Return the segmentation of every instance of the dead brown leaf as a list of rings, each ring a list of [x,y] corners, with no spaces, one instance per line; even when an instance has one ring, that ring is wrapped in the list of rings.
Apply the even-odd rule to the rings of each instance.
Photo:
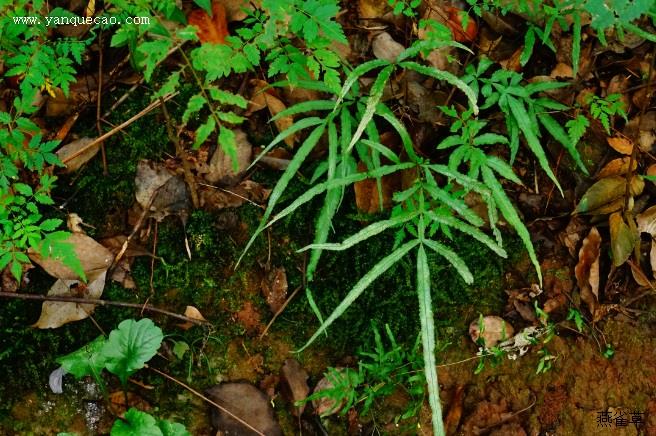
[[[209,16],[205,10],[200,9],[196,9],[190,12],[188,16],[188,23],[198,28],[197,34],[201,43],[206,43],[225,44],[225,37],[229,34],[227,25],[226,10],[224,6],[221,2],[214,0],[212,3],[212,17]]]
[[[625,156],[625,157],[614,159],[609,162],[600,170],[596,176],[598,180],[599,179],[612,176],[622,176],[629,172],[629,165],[631,164],[631,160],[630,156]],[[638,162],[635,160],[633,160],[632,171],[636,171]]]
[[[33,326],[40,329],[53,328],[57,328],[67,323],[85,319],[94,311],[96,305],[53,301],[47,301],[42,304],[42,309],[40,317]],[[103,292],[105,283],[106,271],[104,271],[86,285],[77,280],[68,280],[58,279],[53,285],[47,294],[50,296],[62,296],[84,298],[99,299]]]
[[[626,262],[633,251],[637,240],[637,236],[629,227],[621,213],[617,212],[610,215],[609,220],[611,243],[611,251],[614,265],[619,266]]]
[[[261,319],[261,315],[258,310],[251,301],[245,301],[242,309],[235,314],[237,319],[242,325],[248,333],[257,333],[262,327]]]
[[[631,155],[633,148],[633,144],[628,138],[624,137],[608,137],[607,140],[608,144],[615,150],[620,153],[626,155]]]
[[[579,259],[575,269],[575,274],[580,291],[582,300],[586,303],[591,313],[595,314],[599,304],[598,299],[599,283],[600,279],[599,272],[599,261],[601,241],[601,236],[596,227],[592,227],[588,235],[583,241],[582,245],[579,251]]]
[[[243,174],[251,163],[252,153],[252,146],[248,139],[247,134],[240,129],[234,129],[236,145],[237,167],[235,171],[233,159],[224,151],[222,147],[218,147],[212,156],[208,166],[208,171],[205,175],[205,179],[211,183],[220,183],[225,186],[233,186],[238,183]]]
[[[625,200],[624,196],[626,193],[626,178],[622,176],[612,176],[601,179],[591,186],[585,193],[576,207],[574,213],[603,214],[615,212],[623,206]],[[639,195],[644,190],[644,181],[642,177],[632,176],[629,192],[633,196]]]
[[[93,281],[107,270],[113,259],[112,253],[92,238],[81,233],[72,233],[66,241],[68,243],[72,245],[76,255],[80,261],[83,269],[89,281]],[[28,253],[31,260],[43,268],[48,274],[59,279],[68,280],[77,280],[79,277],[60,260],[53,258],[45,258],[31,249]]]
[[[89,144],[95,140],[93,138],[83,137],[67,144],[61,147],[56,153],[60,160],[66,162],[66,167],[64,171],[66,173],[74,172],[91,159],[98,153],[100,147],[92,147],[87,149],[82,153],[67,161],[68,157],[76,154],[80,150],[84,149]]]
[[[291,403],[294,404],[307,398],[310,391],[307,381],[309,377],[307,372],[303,368],[297,360],[291,358],[285,360],[284,364],[281,370],[281,380],[283,388],[282,391]],[[301,406],[295,406],[292,410],[293,416],[301,416],[305,408],[305,402]]]

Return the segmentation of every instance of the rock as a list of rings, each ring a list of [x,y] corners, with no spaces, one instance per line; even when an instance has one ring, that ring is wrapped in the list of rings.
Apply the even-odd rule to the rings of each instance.
[[[243,382],[230,382],[216,385],[208,389],[205,393],[209,398],[267,436],[282,436],[281,428],[275,418],[273,409],[266,395],[249,383]],[[211,423],[216,430],[222,432],[226,436],[254,436],[258,434],[247,427],[222,410],[212,406],[211,415]]]
[[[469,331],[471,338],[477,345],[480,338],[487,349],[494,346],[501,341],[511,338],[514,334],[514,330],[511,325],[500,317],[496,316],[487,316],[482,318],[482,320],[475,320],[470,324]]]

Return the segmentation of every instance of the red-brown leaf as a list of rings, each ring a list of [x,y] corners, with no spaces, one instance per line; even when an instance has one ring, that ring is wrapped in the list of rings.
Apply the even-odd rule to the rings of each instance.
[[[206,11],[199,9],[194,10],[189,14],[188,19],[189,24],[196,26],[198,29],[197,35],[202,43],[206,43],[225,44],[225,37],[229,34],[227,25],[226,12],[222,4],[215,1],[212,4],[212,17],[209,16]]]

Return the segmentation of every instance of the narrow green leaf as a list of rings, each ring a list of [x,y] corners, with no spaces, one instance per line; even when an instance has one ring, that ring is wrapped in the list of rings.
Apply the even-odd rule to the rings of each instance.
[[[589,174],[575,145],[570,137],[559,123],[550,115],[546,113],[538,114],[537,116],[541,123],[554,138],[564,146],[574,160],[577,165],[585,175]]]
[[[323,134],[327,125],[323,122],[315,128],[298,149],[296,153],[273,189],[269,199],[268,205],[260,224],[248,242],[237,262],[237,266],[245,254],[258,236],[267,226],[272,224],[267,222],[272,213],[274,208],[290,182],[300,168],[302,164],[314,148]]]
[[[418,248],[417,261],[417,288],[419,304],[420,321],[425,374],[428,390],[429,403],[431,408],[433,432],[437,436],[445,436],[446,434],[442,418],[442,412],[439,394],[439,386],[435,355],[435,333],[430,284],[430,270],[428,264],[427,257],[423,245]]]
[[[528,146],[536,157],[541,167],[563,195],[562,189],[555,175],[551,169],[543,148],[535,132],[538,126],[532,125],[530,118],[523,104],[511,96],[508,96],[508,103],[513,116],[517,123],[519,128],[525,136]]]
[[[210,116],[205,123],[200,126],[196,131],[196,137],[193,146],[195,148],[197,148],[205,142],[209,136],[215,130],[216,124],[213,117]]]
[[[581,29],[582,31],[581,14],[579,13],[573,13],[573,23],[572,46],[572,62],[573,78],[576,79],[578,74],[578,70],[580,61],[581,41]]]
[[[532,55],[536,39],[534,30],[532,26],[529,26],[524,38],[524,47],[520,56],[520,65],[524,67]]]
[[[297,114],[311,111],[326,110],[332,110],[335,106],[335,102],[331,100],[310,100],[312,101],[307,101],[296,104],[278,113],[270,119],[273,121],[283,117],[292,116]]]
[[[513,171],[512,167],[507,163],[501,159],[496,156],[490,155],[486,157],[486,164],[495,171],[503,177],[514,182],[519,185],[523,185],[522,181],[517,177]]]
[[[350,152],[355,144],[359,141],[365,129],[372,119],[375,112],[376,108],[382,97],[386,84],[394,69],[394,65],[387,65],[379,74],[371,88],[364,113],[347,148],[347,152]]]
[[[423,243],[434,251],[442,256],[450,262],[456,269],[466,283],[469,284],[473,283],[474,277],[466,264],[458,254],[446,246],[430,239],[424,239]]]
[[[451,73],[422,65],[415,62],[407,61],[400,64],[401,67],[410,69],[439,80],[444,80],[464,92],[468,99],[474,114],[477,115],[479,109],[477,105],[477,100],[476,95],[472,88],[456,76]]]
[[[307,117],[309,118],[304,118],[296,122],[291,126],[278,134],[251,163],[248,169],[252,168],[258,161],[270,151],[273,147],[281,142],[286,138],[306,128],[316,126],[324,122],[324,118],[314,117]]]
[[[384,119],[394,128],[401,138],[405,150],[408,155],[409,160],[416,162],[419,160],[414,150],[414,145],[409,133],[404,125],[384,103],[378,103],[376,110],[376,114],[380,116]]]
[[[432,220],[444,225],[460,231],[472,237],[485,245],[501,257],[506,258],[508,253],[495,241],[487,235],[477,228],[452,216],[438,215],[433,212],[429,212],[428,215]],[[487,205],[489,209],[493,208],[494,206]]]
[[[406,243],[381,260],[364,275],[348,293],[327,319],[321,325],[304,346],[300,348],[297,352],[301,352],[315,341],[336,319],[340,317],[361,294],[370,284],[402,258],[413,248],[419,244],[419,240],[413,240]]]
[[[384,166],[373,171],[352,174],[316,185],[306,191],[292,203],[274,216],[263,228],[269,227],[276,222],[292,213],[302,205],[306,203],[316,196],[327,190],[349,185],[359,181],[380,176],[384,176],[395,172],[414,167],[415,164],[408,162],[395,165]]]
[[[542,285],[542,275],[540,266],[531,239],[530,234],[518,214],[513,205],[507,196],[502,186],[498,181],[490,168],[486,167],[481,168],[484,183],[490,188],[493,196],[499,209],[506,220],[517,232],[527,251],[537,273],[540,285]]]
[[[360,77],[365,74],[372,70],[389,64],[389,62],[385,60],[379,59],[375,59],[364,63],[360,65],[351,71],[347,76],[343,86],[341,90],[335,103],[335,108],[339,107],[344,98],[348,93],[351,88],[357,81]]]
[[[373,150],[374,150],[386,157],[390,161],[397,164],[401,162],[398,156],[390,149],[384,145],[379,142],[372,141],[367,139],[361,141],[366,145]]]
[[[302,252],[311,249],[320,249],[334,251],[342,251],[350,248],[357,244],[366,240],[389,229],[409,221],[418,216],[419,212],[413,212],[400,214],[387,220],[381,220],[374,222],[340,243],[334,243],[312,244],[302,248],[297,252]]]

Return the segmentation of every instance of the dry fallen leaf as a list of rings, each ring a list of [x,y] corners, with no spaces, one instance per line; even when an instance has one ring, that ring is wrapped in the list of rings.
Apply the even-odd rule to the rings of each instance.
[[[625,200],[624,196],[626,193],[626,178],[622,176],[611,176],[599,180],[588,189],[581,199],[574,212],[574,213],[605,214],[615,212],[623,206]],[[629,192],[633,196],[639,195],[644,190],[644,181],[642,177],[632,176]]]
[[[91,159],[98,153],[99,147],[97,146],[86,149],[84,152],[70,160],[66,161],[68,157],[73,155],[84,148],[89,144],[95,140],[87,137],[83,137],[67,144],[61,147],[56,153],[60,160],[66,162],[66,167],[64,171],[66,173],[74,172]]]
[[[629,226],[620,212],[615,212],[609,216],[609,221],[611,244],[611,251],[614,265],[619,266],[626,262],[633,251],[638,237],[631,230]]]
[[[212,156],[208,166],[208,171],[204,178],[211,183],[219,183],[225,186],[233,186],[238,183],[242,175],[251,163],[252,153],[252,146],[247,137],[246,133],[238,128],[233,130],[235,135],[237,163],[237,168],[235,171],[233,159],[224,151],[222,147],[218,147]]]
[[[575,268],[575,274],[580,291],[582,300],[586,303],[591,313],[594,315],[598,307],[599,273],[599,261],[601,241],[601,237],[596,227],[592,227],[587,237],[585,238],[579,251],[579,260]]]
[[[201,43],[206,43],[225,44],[225,37],[229,34],[227,24],[226,10],[223,4],[215,0],[212,3],[212,17],[209,16],[205,10],[200,9],[196,9],[190,12],[188,16],[188,23],[198,28],[197,34]]]
[[[85,319],[94,311],[96,305],[90,304],[82,304],[67,302],[47,301],[43,303],[40,317],[33,327],[42,329],[51,328],[57,328],[67,323]],[[77,280],[70,280],[58,279],[53,285],[47,295],[52,296],[63,296],[99,299],[103,292],[105,283],[106,271],[103,272],[86,285]]]
[[[162,163],[156,163],[146,160],[142,160],[138,162],[135,180],[135,196],[137,201],[142,208],[148,208],[149,215],[160,222],[168,215],[179,215],[184,222],[191,207],[191,201],[189,192],[187,186],[182,177],[171,174]]]
[[[629,139],[622,137],[608,137],[607,140],[608,144],[615,150],[620,153],[626,155],[631,155],[633,148],[633,144]]]
[[[606,177],[615,176],[622,176],[629,172],[629,167],[631,160],[631,156],[625,156],[621,158],[614,159],[609,162],[600,170],[596,176],[597,179],[601,179]],[[632,171],[636,171],[638,164],[637,160],[633,160],[632,167]]]
[[[268,86],[268,82],[259,79],[255,79],[250,82],[253,87],[253,93],[246,112],[247,116],[252,113],[267,107],[271,115],[274,116],[287,108],[285,104],[274,93]],[[278,131],[282,132],[292,126],[294,120],[292,116],[277,118],[274,122]],[[286,137],[284,141],[289,147],[293,147],[296,141],[297,135],[293,134]]]
[[[281,370],[281,376],[283,391],[293,405],[294,404],[305,399],[308,395],[310,391],[307,381],[309,377],[307,373],[297,360],[290,358],[285,360],[284,364]],[[295,406],[292,410],[293,416],[301,416],[305,408],[306,404],[304,402],[301,406]]]
[[[74,250],[89,281],[93,281],[107,270],[113,259],[113,254],[107,249],[90,237],[81,233],[72,233],[66,241],[68,243],[72,245]],[[39,254],[32,251],[28,253],[31,260],[43,268],[47,273],[56,278],[66,280],[76,280],[80,277],[59,260],[52,258],[44,258]]]

